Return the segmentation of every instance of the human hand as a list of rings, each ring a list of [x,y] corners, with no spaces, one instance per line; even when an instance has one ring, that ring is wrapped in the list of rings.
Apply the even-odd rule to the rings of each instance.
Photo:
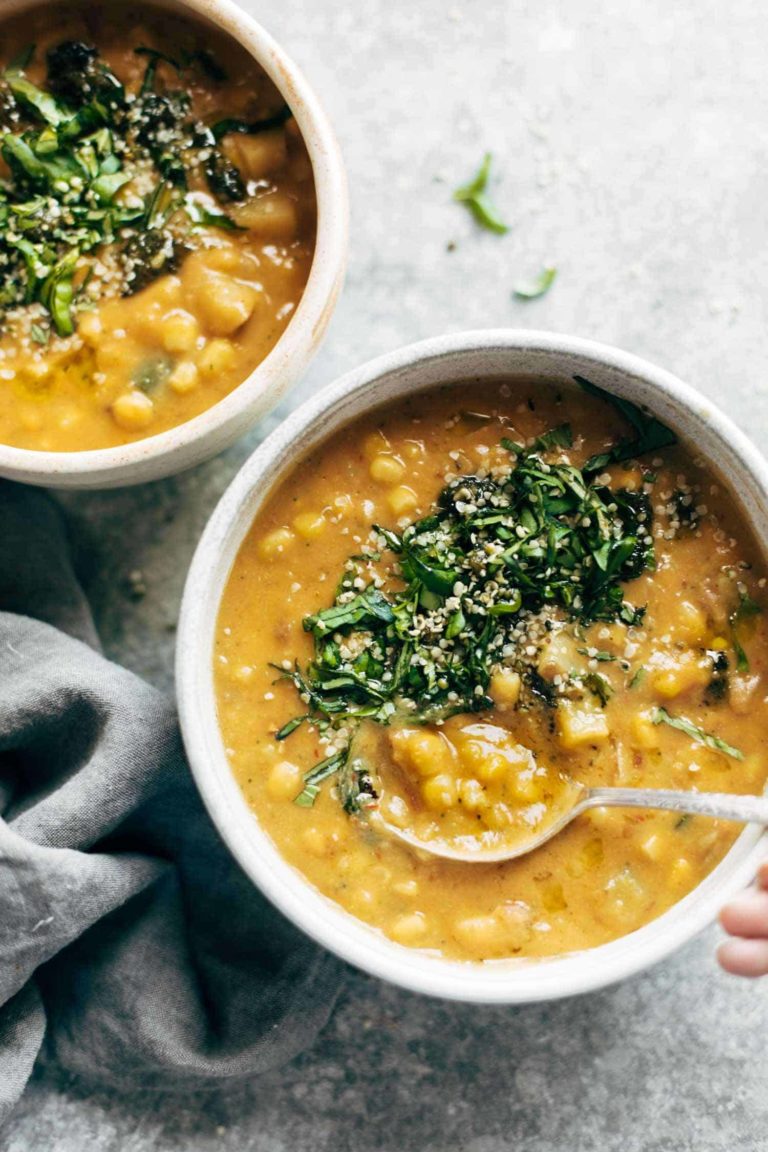
[[[717,953],[718,961],[727,972],[745,977],[756,977],[768,974],[768,861],[760,867],[756,880],[756,887],[737,896],[722,909],[719,920],[722,926],[728,934],[734,938],[720,945]]]

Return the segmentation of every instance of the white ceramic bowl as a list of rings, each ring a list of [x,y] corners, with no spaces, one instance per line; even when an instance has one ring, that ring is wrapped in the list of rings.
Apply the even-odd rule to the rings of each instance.
[[[400,946],[358,920],[321,894],[281,856],[247,805],[228,766],[218,726],[212,675],[214,635],[221,596],[241,543],[263,501],[303,455],[343,425],[373,407],[436,384],[526,374],[566,380],[581,373],[600,386],[647,407],[708,459],[736,494],[759,540],[768,540],[768,464],[745,436],[703,396],[670,374],[638,358],[603,345],[550,333],[495,330],[450,335],[408,347],[353,370],[291,415],[249,458],[219,503],[197,548],[185,589],[178,636],[177,685],[184,740],[197,785],[216,826],[242,867],[269,899],[310,936],[346,960],[375,975],[422,993],[475,1002],[520,1003],[556,998],[596,989],[636,972],[665,957],[711,922],[724,900],[750,880],[768,840],[758,828],[747,828],[723,861],[693,892],[654,922],[614,942],[586,951],[538,961],[512,960],[477,965],[444,960]]]
[[[335,136],[319,102],[298,68],[260,25],[231,0],[152,0],[152,6],[185,15],[224,30],[245,48],[269,76],[290,106],[306,143],[313,168],[318,210],[316,247],[309,277],[301,302],[282,337],[271,352],[238,387],[206,412],[168,431],[119,447],[78,452],[41,452],[0,445],[0,476],[27,483],[65,488],[113,488],[152,480],[183,471],[223,450],[275,406],[289,387],[301,377],[321,342],[337,300],[346,270],[348,230],[348,199],[344,166]],[[52,7],[49,0],[0,0],[0,21],[18,13],[41,6]]]

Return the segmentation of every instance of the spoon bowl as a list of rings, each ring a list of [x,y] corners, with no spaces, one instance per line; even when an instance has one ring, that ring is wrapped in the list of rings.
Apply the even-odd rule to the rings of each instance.
[[[370,818],[373,825],[412,848],[427,855],[466,863],[489,864],[513,860],[534,851],[557,835],[576,818],[589,809],[597,807],[633,807],[678,812],[682,815],[700,815],[748,824],[768,826],[768,797],[722,793],[701,793],[689,791],[603,787],[588,788],[574,782],[564,806],[559,806],[548,824],[527,834],[518,832],[513,839],[505,840],[502,834],[492,833],[493,839],[467,836],[450,839],[424,839],[385,820],[379,810]]]

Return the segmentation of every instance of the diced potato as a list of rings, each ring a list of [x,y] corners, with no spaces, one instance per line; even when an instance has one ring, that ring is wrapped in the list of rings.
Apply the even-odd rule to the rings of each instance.
[[[260,295],[254,287],[220,273],[209,273],[196,295],[196,310],[208,332],[214,336],[229,336],[242,327],[251,316]]]
[[[305,512],[297,515],[293,521],[293,526],[297,533],[305,539],[309,540],[318,537],[325,529],[327,525],[327,521],[322,513]]]
[[[229,134],[222,142],[222,149],[229,158],[240,170],[247,179],[258,180],[270,175],[285,165],[287,158],[286,138],[283,128],[277,128],[273,130],[252,135],[242,134]]]
[[[563,700],[558,704],[556,720],[559,738],[562,746],[568,749],[574,749],[585,746],[604,743],[611,733],[605,713],[601,710],[589,707],[584,701]]]
[[[302,770],[295,764],[286,760],[281,760],[272,767],[267,782],[267,788],[269,795],[275,799],[292,800],[298,795],[302,787]]]
[[[407,486],[403,485],[398,485],[389,492],[386,497],[387,503],[391,511],[395,516],[399,517],[412,511],[418,506],[418,497],[414,490]]]
[[[544,678],[551,681],[557,676],[567,677],[573,668],[579,664],[579,655],[574,637],[564,632],[552,634],[544,643],[541,648],[537,667],[539,674]]]
[[[277,191],[255,197],[231,210],[232,217],[239,226],[264,239],[288,243],[294,239],[298,231],[298,217],[296,205],[293,199],[285,193]]]
[[[405,472],[405,466],[398,458],[392,455],[380,454],[373,458],[369,467],[369,473],[372,479],[379,483],[390,485],[395,485],[400,481]]]
[[[644,888],[629,869],[625,869],[608,881],[605,887],[605,892],[607,896],[606,910],[613,921],[621,924],[633,922],[639,908],[646,899],[646,894]]]
[[[645,835],[641,841],[639,847],[642,854],[649,860],[656,863],[663,859],[668,850],[668,838],[664,836],[661,832],[652,832]]]
[[[630,726],[635,746],[645,750],[654,750],[659,748],[659,737],[658,728],[653,722],[653,713],[649,711],[634,712],[630,719]]]
[[[704,611],[690,601],[684,600],[678,606],[675,614],[674,629],[675,636],[691,646],[705,646],[708,635],[708,626],[707,617]]]
[[[708,662],[701,661],[692,653],[681,653],[679,659],[668,658],[663,666],[655,669],[651,673],[651,685],[656,693],[666,699],[671,699],[692,689],[700,689],[707,685],[711,677],[711,667]]]
[[[567,910],[568,906],[563,887],[561,883],[556,880],[550,879],[542,883],[541,894],[541,899],[544,909],[551,914]]]
[[[258,546],[260,555],[265,559],[274,559],[283,554],[286,549],[294,542],[295,538],[294,534],[288,527],[284,526],[274,530],[261,539]]]
[[[493,674],[490,682],[489,693],[499,711],[505,711],[514,707],[518,701],[521,689],[521,676],[512,670],[502,669]]]

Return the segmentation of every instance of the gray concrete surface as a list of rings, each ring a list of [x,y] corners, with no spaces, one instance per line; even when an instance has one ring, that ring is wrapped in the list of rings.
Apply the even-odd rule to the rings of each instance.
[[[463,327],[505,325],[552,328],[609,341],[662,363],[720,402],[759,444],[768,437],[768,331],[764,322],[768,128],[765,62],[768,10],[759,0],[676,0],[349,0],[249,0],[248,6],[299,60],[327,104],[346,154],[352,190],[352,255],[346,291],[321,355],[289,403],[295,404],[352,365],[404,342]],[[317,1046],[286,1069],[249,1083],[189,1096],[95,1096],[79,1085],[39,1077],[28,1091],[5,1138],[4,1152],[180,1152],[185,1149],[248,1152],[759,1152],[768,1148],[768,987],[734,983],[714,969],[714,930],[648,975],[598,995],[541,1008],[481,1010],[418,999],[353,973],[331,1024]],[[187,565],[203,523],[238,466],[287,406],[224,456],[184,477],[132,491],[65,498],[108,653],[170,691],[175,617]],[[451,188],[471,175],[486,147],[496,154],[494,196],[513,228],[505,238],[482,234],[450,199]],[[545,262],[557,264],[560,276],[548,298],[525,304],[510,298],[514,282],[534,276]],[[148,594],[132,601],[126,584],[133,569],[142,570]]]

